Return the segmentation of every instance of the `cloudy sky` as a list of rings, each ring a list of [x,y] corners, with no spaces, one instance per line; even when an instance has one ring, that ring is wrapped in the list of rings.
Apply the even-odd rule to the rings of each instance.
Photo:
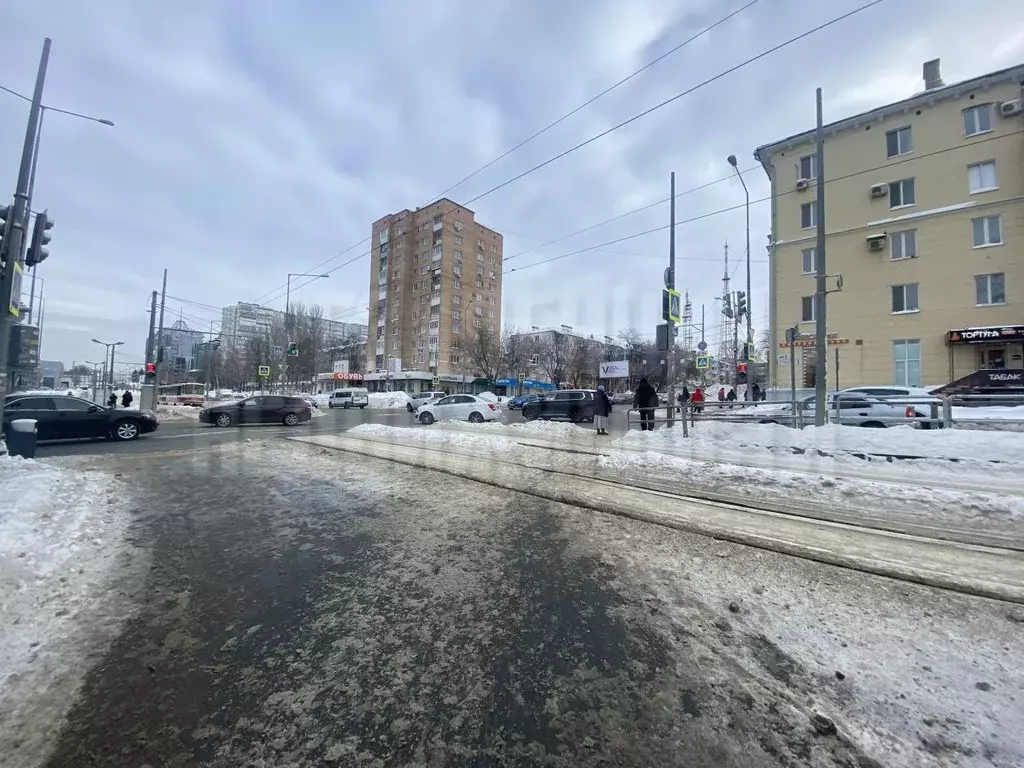
[[[53,38],[45,104],[112,120],[115,128],[51,112],[46,115],[33,208],[48,208],[55,223],[50,259],[38,270],[45,287],[43,357],[67,362],[100,359],[90,337],[125,342],[125,359],[142,362],[149,295],[168,268],[168,316],[205,329],[220,319],[219,307],[242,300],[283,308],[286,273],[332,270],[331,277],[300,289],[293,298],[322,304],[336,319],[366,322],[371,223],[387,213],[422,205],[548,124],[749,1],[745,0],[379,0],[363,3],[320,0],[148,3],[123,0],[7,3],[0,28],[0,85],[29,95],[43,37]],[[744,256],[743,191],[724,158],[735,152],[755,201],[767,196],[767,182],[751,155],[756,146],[813,126],[815,87],[824,87],[827,121],[920,91],[921,62],[939,56],[949,83],[1024,61],[1024,23],[1012,0],[889,0],[740,69],[496,191],[491,190],[551,157],[780,43],[867,2],[860,0],[761,0],[447,193],[505,236],[504,317],[517,326],[569,324],[591,333],[612,334],[629,324],[649,333],[659,320],[661,273],[667,262],[668,231],[655,232],[545,263],[540,262],[661,226],[670,220],[667,202],[549,245],[551,241],[668,197],[670,171],[676,171],[678,193],[718,181],[677,201],[677,226],[678,281],[697,306],[707,305],[707,337],[713,344],[718,331],[723,245],[728,240],[734,268]],[[0,91],[0,178],[13,193],[28,103]],[[752,206],[754,325],[766,326],[768,204]]]

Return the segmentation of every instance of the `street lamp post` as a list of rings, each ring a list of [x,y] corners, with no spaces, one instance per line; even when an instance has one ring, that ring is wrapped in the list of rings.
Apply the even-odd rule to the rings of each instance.
[[[286,295],[285,326],[286,336],[290,334],[291,330],[290,307],[290,285],[292,277],[309,277],[314,278],[310,282],[317,279],[328,278],[331,276],[327,273],[320,274],[316,273],[288,273],[286,284]],[[281,368],[281,382],[282,388],[284,387],[285,377],[287,371],[288,351],[287,346],[285,346]],[[289,338],[284,341],[288,342]]]
[[[103,399],[101,402],[105,402],[107,394],[108,383],[112,393],[113,390],[113,374],[115,354],[116,347],[124,344],[123,341],[108,343],[103,342],[93,337],[91,341],[105,347],[104,365],[106,369],[104,378]],[[109,368],[105,363],[109,354]]]
[[[746,344],[745,349],[749,350],[752,343],[752,328],[751,311],[752,305],[751,284],[750,203],[749,191],[737,164],[737,159],[735,155],[729,155],[727,159],[729,163],[735,170],[744,190],[745,196],[746,236],[746,292],[747,296],[746,319]],[[748,360],[747,375],[747,383],[745,400],[752,400],[752,384],[751,380],[752,370]]]
[[[99,382],[99,370],[102,365],[105,365],[105,361],[103,364],[86,360],[85,363],[93,367],[92,382],[92,396],[95,401],[97,386]]]

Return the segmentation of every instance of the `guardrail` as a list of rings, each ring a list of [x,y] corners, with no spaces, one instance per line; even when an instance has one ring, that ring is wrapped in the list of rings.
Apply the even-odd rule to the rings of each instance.
[[[672,408],[666,405],[660,405],[656,407],[644,408],[627,408],[627,431],[637,427],[643,430],[645,424],[649,424],[651,429],[655,428],[657,424],[667,424],[671,427],[678,425],[682,428],[684,437],[688,437],[688,428],[686,414],[680,412],[679,405]],[[662,417],[657,416],[658,410],[670,414]],[[647,419],[642,418],[644,414],[650,414]],[[632,418],[632,414],[637,414],[636,420]]]

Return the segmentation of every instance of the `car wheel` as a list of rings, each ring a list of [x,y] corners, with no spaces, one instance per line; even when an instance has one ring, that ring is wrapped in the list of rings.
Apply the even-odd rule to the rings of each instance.
[[[116,423],[112,432],[114,439],[120,441],[127,441],[137,439],[140,434],[140,430],[138,424],[134,421],[126,419]]]
[[[530,410],[523,410],[523,416],[526,421],[533,421],[537,419],[539,415],[536,411]]]
[[[779,422],[772,419],[763,419],[758,422],[760,424],[779,424]]]
[[[420,415],[419,420],[422,424],[427,425],[432,424],[435,420],[432,414],[428,412],[425,412]]]
[[[484,416],[478,412],[474,412],[469,415],[468,420],[472,423],[481,423],[485,421]]]
[[[364,405],[360,405],[360,408],[361,410],[366,408],[366,407],[365,403]]]
[[[869,421],[861,424],[860,426],[866,428],[884,428],[887,426],[883,423],[874,421]]]
[[[226,427],[231,426],[232,422],[232,416],[228,413],[220,413],[216,415],[214,421],[215,425],[221,427]]]
[[[298,414],[294,413],[286,413],[283,418],[283,424],[287,426],[296,426],[299,422],[299,418]]]
[[[582,415],[579,410],[574,410],[569,413],[569,419],[572,423],[576,424],[580,423],[583,419]]]

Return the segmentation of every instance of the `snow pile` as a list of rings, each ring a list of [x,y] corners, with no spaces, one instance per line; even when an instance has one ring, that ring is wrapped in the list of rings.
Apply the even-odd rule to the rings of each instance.
[[[531,422],[518,422],[510,424],[495,422],[472,424],[468,422],[452,422],[451,427],[463,430],[480,432],[484,434],[501,434],[513,438],[526,438],[556,440],[577,440],[584,437],[590,437],[594,432],[594,427],[576,425],[568,422],[545,421],[539,419]]]
[[[508,398],[496,395],[490,391],[486,391],[478,394],[479,397],[490,403],[502,404],[507,402]]]
[[[785,449],[791,453],[797,451],[836,453],[857,453],[951,459],[1024,463],[1024,435],[1012,432],[977,432],[966,430],[924,430],[903,426],[881,429],[858,428],[831,424],[821,427],[806,427],[800,430],[777,424],[753,424],[705,421],[699,422],[689,428],[689,437],[684,437],[681,429],[662,428],[650,432],[632,431],[612,442],[616,446],[656,450],[660,447],[673,447],[711,454],[724,450],[737,451],[747,449]]]
[[[157,405],[157,414],[160,421],[167,421],[198,420],[201,409],[196,407],[175,405]]]
[[[519,450],[522,447],[513,440],[498,436],[469,434],[460,430],[440,429],[433,427],[396,427],[374,423],[364,423],[351,428],[344,433],[346,437],[358,437],[385,440],[406,446],[415,445],[416,441],[422,444],[441,445],[455,449],[462,449],[476,452],[482,455]]]
[[[393,392],[373,393],[368,394],[368,407],[374,409],[394,409],[405,408],[409,402],[409,396],[403,391],[397,391]]]
[[[13,756],[16,742],[22,755],[45,749],[71,704],[101,640],[110,638],[120,620],[117,591],[109,588],[118,570],[130,514],[119,500],[131,497],[131,490],[106,473],[61,467],[5,456],[0,458],[0,617],[0,724],[0,754]]]
[[[995,420],[1018,421],[1024,422],[1024,405],[1016,406],[982,406],[976,407],[952,406],[952,416],[954,421]]]

